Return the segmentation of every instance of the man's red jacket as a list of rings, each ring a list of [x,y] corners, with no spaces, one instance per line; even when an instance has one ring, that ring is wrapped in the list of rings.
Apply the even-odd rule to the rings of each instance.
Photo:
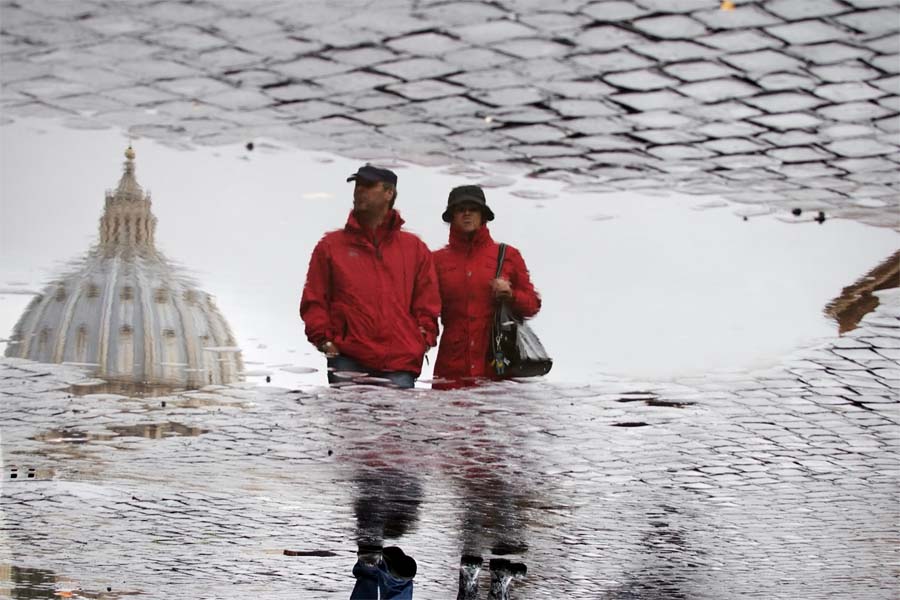
[[[351,212],[344,229],[328,232],[318,243],[312,254],[300,305],[300,313],[308,339],[317,347],[330,339],[340,352],[372,370],[421,372],[422,361],[427,348],[435,344],[438,331],[437,319],[441,305],[433,259],[425,243],[412,233],[400,229],[404,222],[396,210],[392,210],[376,232],[365,232]]]
[[[495,277],[499,246],[492,238],[487,226],[482,226],[470,240],[455,227],[451,227],[448,245],[434,253],[442,302],[442,322],[444,329],[434,369],[434,376],[447,379],[491,377],[493,373],[489,365],[489,343],[491,325],[495,307],[491,283]],[[513,293],[510,307],[519,318],[526,318],[535,315],[541,307],[541,299],[532,284],[524,260],[516,248],[507,246],[501,277],[510,281]]]

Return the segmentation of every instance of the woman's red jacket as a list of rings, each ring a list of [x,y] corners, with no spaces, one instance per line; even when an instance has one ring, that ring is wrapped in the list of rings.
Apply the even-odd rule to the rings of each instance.
[[[499,246],[492,238],[487,227],[482,225],[471,240],[452,226],[448,245],[434,253],[442,304],[441,320],[444,328],[434,369],[435,376],[444,379],[491,377],[489,350],[490,329],[495,306],[490,282],[495,278]],[[510,281],[513,293],[510,305],[514,313],[522,319],[536,315],[541,306],[541,299],[532,284],[524,260],[516,248],[507,246],[501,277]]]

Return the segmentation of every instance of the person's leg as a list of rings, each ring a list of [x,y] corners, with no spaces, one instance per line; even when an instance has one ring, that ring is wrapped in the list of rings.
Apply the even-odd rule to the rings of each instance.
[[[350,600],[378,600],[381,575],[378,566],[367,564],[361,557],[354,566],[352,571],[356,581],[355,585],[350,596]]]
[[[328,370],[327,375],[329,384],[344,384],[353,383],[354,376],[369,374],[369,370],[364,367],[353,358],[343,355],[336,356],[327,358],[327,364]]]
[[[386,371],[378,374],[378,376],[390,380],[390,385],[397,388],[406,389],[413,388],[415,383],[416,377],[415,373],[404,371]]]

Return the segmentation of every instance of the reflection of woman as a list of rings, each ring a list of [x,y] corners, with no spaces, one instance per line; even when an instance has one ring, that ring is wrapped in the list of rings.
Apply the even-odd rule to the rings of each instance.
[[[507,247],[500,277],[495,277],[499,246],[491,237],[485,222],[494,220],[494,214],[487,205],[483,191],[479,186],[467,185],[451,189],[443,220],[451,224],[448,245],[434,253],[442,303],[442,320],[444,329],[434,369],[435,377],[454,381],[453,386],[458,386],[466,378],[491,377],[493,372],[490,364],[489,347],[491,323],[497,301],[506,301],[517,316],[525,318],[535,315],[540,309],[541,301],[530,280],[527,268],[521,254],[511,246]],[[439,384],[434,387],[447,387]]]

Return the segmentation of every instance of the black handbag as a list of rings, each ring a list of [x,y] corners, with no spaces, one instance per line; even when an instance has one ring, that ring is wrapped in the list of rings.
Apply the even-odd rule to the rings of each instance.
[[[552,369],[552,361],[535,333],[523,320],[515,316],[506,302],[502,302],[495,310],[492,324],[491,339],[491,364],[497,376],[502,378],[533,377],[545,375]],[[506,244],[500,244],[495,279],[500,277],[506,250]]]

